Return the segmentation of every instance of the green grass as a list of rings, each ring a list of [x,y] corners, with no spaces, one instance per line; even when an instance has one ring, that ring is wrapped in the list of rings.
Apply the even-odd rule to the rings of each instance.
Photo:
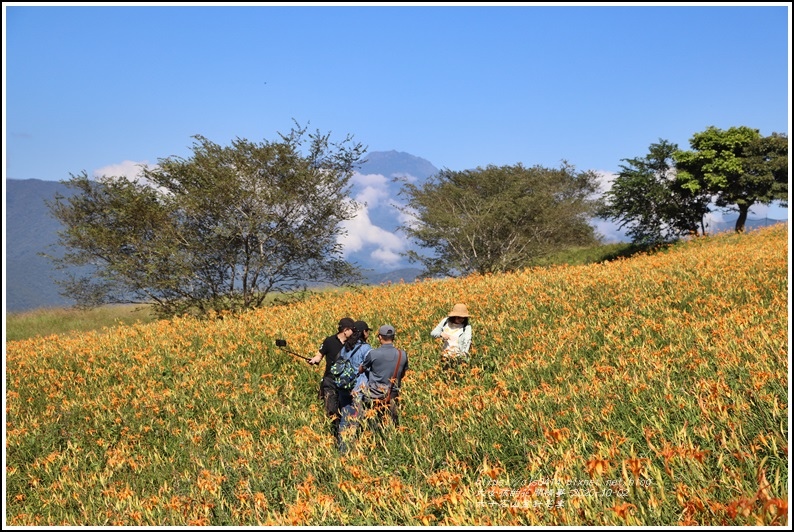
[[[614,243],[585,247],[576,247],[563,250],[533,262],[533,266],[545,267],[559,265],[583,265],[609,261],[621,258],[626,258],[639,253],[653,251],[648,248],[628,243]]]
[[[593,265],[528,269],[520,272],[367,287],[349,294],[321,293],[294,305],[272,306],[212,321],[183,317],[97,332],[6,343],[6,521],[9,526],[505,526],[762,526],[788,529],[789,443],[787,390],[790,386],[786,313],[788,233],[780,226],[750,235],[727,235],[693,240],[658,253]],[[309,353],[344,313],[375,323],[394,323],[400,332],[398,345],[411,355],[402,395],[400,428],[386,427],[383,440],[370,430],[361,431],[347,456],[339,456],[316,391],[323,369],[300,362],[275,347],[273,339],[287,336],[295,351]],[[438,366],[438,344],[428,332],[454,300],[469,303],[476,331],[471,368],[453,376]]]
[[[7,313],[5,319],[6,341],[16,341],[30,338],[90,331],[122,325],[130,325],[137,322],[148,323],[157,320],[148,307],[140,305],[108,305],[88,310],[81,310],[69,308],[48,308],[22,312]]]
[[[6,333],[6,341],[16,341],[53,335],[65,335],[135,324],[137,322],[144,324],[150,323],[159,319],[153,309],[141,304],[118,304],[116,305],[105,305],[91,309],[84,310],[73,308],[50,307],[20,312],[8,312],[5,319]],[[346,292],[350,288],[324,287],[311,290],[291,298],[284,299],[282,294],[270,294],[266,300],[266,304],[271,305],[299,301],[313,294],[331,291]]]
[[[9,312],[6,316],[6,341],[16,341],[30,338],[84,332],[141,322],[145,324],[157,320],[155,314],[143,305],[107,305],[88,310],[80,310],[72,308],[44,308],[21,312]],[[627,257],[645,250],[631,244],[618,243],[579,248],[573,248],[556,253],[536,262],[535,266],[547,267],[557,265],[581,265],[607,261],[622,257]],[[312,289],[304,297],[312,293],[319,293],[327,291],[348,292],[350,288],[325,287]],[[279,294],[273,294],[266,300],[270,303],[278,303],[283,296]]]

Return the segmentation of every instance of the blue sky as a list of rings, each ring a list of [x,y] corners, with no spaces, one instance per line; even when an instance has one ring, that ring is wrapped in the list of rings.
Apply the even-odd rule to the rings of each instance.
[[[196,4],[188,5],[110,3],[100,6],[4,2],[3,140],[4,178],[62,180],[85,170],[90,175],[175,155],[190,156],[193,135],[200,134],[224,146],[237,136],[255,141],[274,140],[297,122],[341,139],[349,133],[371,151],[397,150],[424,158],[440,169],[464,170],[480,166],[517,164],[557,167],[564,159],[580,170],[597,170],[607,176],[618,171],[622,159],[646,155],[650,144],[664,138],[688,149],[690,136],[711,126],[722,128],[745,125],[764,133],[790,132],[790,4],[781,2],[753,4],[637,4],[629,6],[559,4],[357,5]],[[787,209],[759,209],[756,214],[787,219]]]

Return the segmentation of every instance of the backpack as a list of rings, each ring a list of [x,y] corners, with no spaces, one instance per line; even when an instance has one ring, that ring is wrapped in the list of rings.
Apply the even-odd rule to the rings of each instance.
[[[336,386],[341,389],[348,390],[352,389],[358,377],[358,368],[354,368],[350,360],[355,352],[359,349],[362,344],[358,344],[353,351],[349,354],[347,358],[344,358],[341,353],[336,362],[331,366],[330,371]]]

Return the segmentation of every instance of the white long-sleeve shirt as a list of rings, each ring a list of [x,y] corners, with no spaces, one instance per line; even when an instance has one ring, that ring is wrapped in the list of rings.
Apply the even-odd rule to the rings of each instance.
[[[431,336],[435,338],[442,337],[442,333],[447,332],[449,335],[449,339],[445,339],[442,351],[456,350],[461,354],[468,355],[471,343],[472,335],[472,329],[469,323],[464,328],[463,323],[459,325],[449,320],[449,316],[440,321],[436,327],[431,332]]]

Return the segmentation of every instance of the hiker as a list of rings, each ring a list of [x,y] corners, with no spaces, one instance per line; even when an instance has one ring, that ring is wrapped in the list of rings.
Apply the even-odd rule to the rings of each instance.
[[[331,421],[331,428],[333,436],[338,439],[340,414],[339,409],[339,396],[336,385],[330,370],[332,366],[336,361],[346,341],[353,335],[355,322],[351,317],[344,317],[339,321],[337,334],[326,337],[316,355],[307,361],[311,365],[317,365],[325,357],[326,363],[324,373],[319,386],[319,398],[324,404],[326,414]]]
[[[359,426],[359,421],[362,410],[362,392],[367,383],[367,376],[359,370],[366,355],[372,348],[368,341],[370,329],[366,321],[360,320],[354,323],[354,333],[348,340],[340,352],[338,361],[345,359],[349,360],[350,366],[353,371],[353,378],[351,382],[339,382],[343,379],[337,379],[337,388],[339,399],[340,419],[338,443],[340,452],[345,455],[351,441],[355,439]]]
[[[472,328],[469,322],[469,315],[466,305],[462,303],[457,303],[453,307],[448,316],[442,319],[430,333],[433,338],[443,338],[441,357],[441,363],[443,368],[454,369],[470,362],[470,349],[472,338]]]
[[[367,375],[367,384],[362,395],[362,403],[365,410],[364,415],[368,417],[367,410],[374,410],[374,417],[372,422],[379,433],[384,416],[388,413],[394,426],[399,426],[399,397],[401,382],[408,368],[408,354],[394,346],[395,330],[392,325],[382,325],[378,330],[378,339],[380,343],[380,347],[371,350],[365,355],[360,371]]]

